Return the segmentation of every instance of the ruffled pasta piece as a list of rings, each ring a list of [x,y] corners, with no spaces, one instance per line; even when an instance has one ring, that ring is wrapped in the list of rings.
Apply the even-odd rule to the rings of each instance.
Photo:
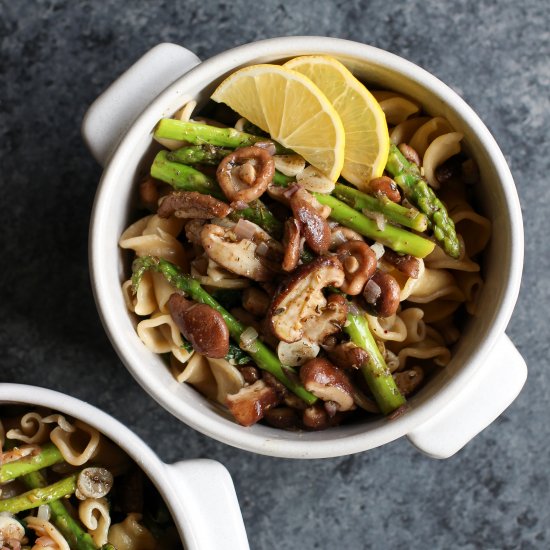
[[[376,91],[372,93],[380,106],[386,117],[387,125],[398,125],[413,115],[420,111],[420,107],[417,103],[394,92],[388,91]]]
[[[453,314],[460,306],[463,302],[448,300],[437,300],[432,302],[419,304],[418,305],[424,312],[424,319],[425,323],[433,323],[441,320]]]
[[[480,268],[479,264],[473,261],[466,255],[464,242],[461,236],[457,235],[461,246],[461,254],[458,260],[447,255],[441,247],[436,245],[434,249],[424,260],[426,267],[433,269],[451,269],[457,271],[478,272]]]
[[[431,142],[438,137],[444,134],[453,132],[454,130],[446,119],[442,117],[434,117],[419,128],[414,134],[408,143],[419,155],[421,159],[422,159]]]
[[[435,175],[435,169],[453,156],[457,154],[461,151],[461,147],[460,143],[464,135],[456,131],[436,137],[430,144],[423,155],[422,166],[425,178],[431,187],[437,189],[441,186]]]
[[[187,271],[188,266],[185,252],[183,247],[176,237],[181,231],[183,227],[184,220],[174,217],[165,219],[155,215],[151,215],[137,221],[124,231],[119,241],[119,246],[124,249],[130,249],[134,251],[137,256],[156,256],[162,258],[175,264]]]
[[[395,341],[400,342],[404,341],[407,336],[407,329],[405,324],[401,318],[396,314],[386,318],[378,317],[366,314],[369,326],[374,336],[379,339],[385,341]]]
[[[462,236],[467,254],[471,257],[475,256],[485,248],[490,238],[492,225],[489,219],[475,212],[467,203],[455,208],[449,213],[454,222],[457,231]]]
[[[465,296],[465,306],[468,313],[473,316],[477,314],[478,310],[478,302],[480,293],[484,283],[479,273],[461,273],[457,278],[457,282]]]
[[[404,346],[405,345],[418,342],[423,340],[426,335],[426,328],[424,320],[423,322],[424,313],[422,309],[416,307],[412,307],[398,312],[398,315],[405,325],[406,329],[406,337],[403,341]]]
[[[38,536],[32,549],[33,550],[42,550],[46,549],[55,550],[71,550],[69,545],[66,540],[62,535],[50,521],[44,520],[34,516],[28,516],[25,520],[27,528],[33,530]]]
[[[133,291],[132,284],[132,280],[130,279],[124,282],[122,286],[122,291],[127,309],[141,316],[151,315],[157,308],[157,301],[155,296],[153,280],[153,273],[147,271],[143,276],[135,294]]]
[[[73,424],[79,430],[75,433],[68,432],[59,426],[54,429],[49,436],[51,440],[59,450],[65,461],[74,466],[80,466],[87,462],[96,454],[100,440],[100,434],[96,429],[78,420]],[[72,440],[77,439],[77,446]]]
[[[134,513],[130,513],[123,522],[112,525],[109,530],[108,537],[108,542],[114,546],[118,550],[155,550],[156,546],[155,540],[150,531],[140,523],[141,518],[141,514]]]
[[[139,337],[147,348],[151,351],[158,354],[168,353],[172,352],[178,360],[183,363],[187,362],[192,354],[183,347],[184,342],[179,329],[170,315],[157,312],[147,319],[145,319],[138,324],[136,329]]]
[[[459,340],[461,333],[459,329],[455,326],[453,317],[450,316],[433,323],[433,326],[441,336],[445,344],[449,346],[455,343]]]
[[[7,436],[10,439],[21,441],[28,444],[33,444],[35,445],[43,443],[48,439],[50,428],[43,421],[42,415],[35,412],[31,412],[24,415],[21,419],[20,424],[21,428],[12,429],[8,431]]]
[[[208,358],[208,362],[212,373],[216,381],[217,387],[216,400],[220,403],[225,404],[227,396],[237,393],[244,385],[244,380],[242,375],[238,369],[223,358],[216,359]]]
[[[464,294],[458,286],[452,274],[448,270],[426,268],[422,276],[418,278],[417,284],[413,287],[412,291],[408,297],[409,301],[417,303],[425,303],[444,298],[447,300],[464,301]]]
[[[410,357],[417,359],[432,359],[437,366],[445,366],[450,362],[451,354],[448,348],[440,342],[430,337],[427,337],[421,341],[402,348],[398,353],[399,366],[398,370],[400,371],[405,368],[407,360]]]
[[[390,133],[390,141],[396,145],[403,143],[408,144],[415,132],[424,124],[429,121],[431,117],[416,117],[404,121],[394,127]]]
[[[172,356],[170,361],[172,373],[178,382],[192,384],[198,391],[209,399],[215,400],[218,392],[217,387],[217,383],[206,357],[197,353],[193,353],[191,357],[186,363],[182,363]]]
[[[419,265],[419,272],[417,278],[408,277],[393,266],[394,265],[389,264],[382,259],[380,262],[380,268],[384,271],[390,274],[395,278],[399,285],[401,290],[400,295],[400,302],[407,300],[420,280],[422,279],[425,269],[424,261],[422,259],[418,259]]]
[[[159,311],[163,313],[168,313],[169,311],[167,304],[170,297],[176,290],[161,273],[153,272],[149,272],[152,277],[154,296]]]
[[[78,515],[80,520],[88,530],[95,544],[100,547],[107,543],[108,537],[108,533],[111,521],[108,501],[104,498],[88,498],[80,503],[78,509]]]

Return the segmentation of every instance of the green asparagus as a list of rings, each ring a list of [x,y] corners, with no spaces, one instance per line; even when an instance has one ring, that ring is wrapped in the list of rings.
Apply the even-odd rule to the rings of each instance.
[[[189,275],[182,273],[178,267],[165,260],[150,256],[136,258],[133,265],[132,285],[135,291],[138,287],[143,274],[151,269],[163,274],[167,281],[175,287],[189,295],[195,300],[210,306],[221,314],[234,341],[241,346],[240,337],[247,327],[243,325],[206,292],[199,283]],[[257,339],[250,348],[244,350],[251,356],[259,367],[273,375],[292,392],[309,404],[316,402],[317,398],[303,387],[292,375],[292,368],[286,371],[275,354],[261,341]]]
[[[375,221],[371,219],[344,203],[332,196],[319,193],[313,193],[319,202],[330,207],[331,211],[330,217],[339,223],[356,231],[361,234],[381,243],[399,253],[412,255],[419,258],[423,258],[432,252],[435,246],[435,243],[425,238],[387,223],[384,228],[380,229]]]
[[[254,135],[239,131],[233,128],[221,128],[201,123],[180,121],[175,119],[161,119],[154,132],[154,137],[156,138],[177,140],[196,145],[211,145],[233,149],[241,147],[251,146],[260,141],[266,142],[266,137]],[[277,153],[282,153],[289,152],[284,147],[274,141]]]
[[[348,324],[343,330],[349,335],[352,342],[366,351],[369,357],[368,362],[361,367],[362,373],[382,413],[389,414],[406,403],[405,399],[400,392],[369,329],[367,320],[364,315],[356,314],[348,314]]]
[[[218,147],[208,144],[202,145],[191,145],[182,147],[167,154],[167,160],[187,165],[204,164],[217,166],[224,157],[232,153],[231,149]]]
[[[0,501],[0,512],[8,512],[15,514],[25,510],[35,508],[43,504],[49,504],[54,501],[74,493],[76,489],[76,485],[77,473],[70,476],[48,486],[43,487],[39,486],[22,494],[6,499]],[[25,477],[32,476],[39,472],[32,472]]]
[[[58,448],[52,443],[47,443],[42,445],[39,453],[35,455],[31,455],[12,462],[5,463],[0,468],[0,483],[15,479],[21,476],[50,466],[62,462],[64,460]]]
[[[364,193],[354,188],[341,184],[337,183],[332,195],[357,210],[362,212],[364,210],[382,213],[387,220],[412,229],[419,232],[425,231],[428,227],[427,218],[424,214],[413,208],[407,208],[391,201],[386,197],[378,197]]]
[[[51,521],[63,535],[69,544],[70,548],[76,550],[97,550],[98,548],[91,537],[69,513],[60,499],[65,495],[60,492],[58,498],[45,502],[41,502],[38,504],[48,504],[51,512]],[[25,484],[34,491],[44,490],[48,489],[47,482],[45,478],[41,472],[37,471],[26,475],[22,479]],[[73,483],[76,483],[77,473],[71,478],[74,478]],[[74,487],[70,493],[74,492]]]
[[[437,197],[434,191],[423,178],[417,165],[408,161],[395,145],[391,143],[386,169],[405,194],[406,198],[428,217],[432,224],[432,228],[435,239],[439,242],[446,253],[453,258],[458,258],[460,254],[460,245],[456,233],[454,223],[450,217],[444,205]]]
[[[219,200],[226,201],[226,197],[216,182],[198,170],[180,163],[168,160],[169,152],[163,150],[157,154],[151,167],[151,176],[170,185],[175,189],[181,191],[193,191],[213,196]],[[241,218],[245,218],[261,227],[276,239],[281,239],[283,232],[283,225],[259,199],[249,203],[248,207],[242,210],[234,210],[229,217],[235,221]]]

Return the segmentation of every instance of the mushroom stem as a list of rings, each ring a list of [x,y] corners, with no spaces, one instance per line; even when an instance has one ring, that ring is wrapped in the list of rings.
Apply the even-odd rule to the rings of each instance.
[[[368,359],[361,367],[362,373],[382,413],[388,414],[405,404],[406,400],[400,392],[369,329],[367,321],[365,316],[361,315],[348,314],[348,324],[344,329],[354,344],[363,349],[368,353]]]
[[[170,284],[189,295],[196,301],[210,306],[221,314],[234,341],[240,344],[240,336],[247,328],[236,319],[211,296],[202,287],[199,282],[194,279],[189,275],[182,273],[178,267],[166,260],[150,256],[136,258],[133,265],[132,285],[134,289],[138,287],[142,276],[147,270],[152,269],[162,274]],[[287,368],[285,373],[285,368],[274,353],[262,342],[258,338],[251,347],[245,350],[253,358],[259,368],[270,373],[295,394],[309,404],[313,404],[317,399],[313,394],[309,392],[292,376],[292,369]]]

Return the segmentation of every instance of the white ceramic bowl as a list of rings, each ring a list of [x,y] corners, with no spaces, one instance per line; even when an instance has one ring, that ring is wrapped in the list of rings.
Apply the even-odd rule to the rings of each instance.
[[[169,508],[177,526],[186,550],[218,550],[222,548],[249,549],[241,513],[231,478],[227,470],[218,462],[205,459],[188,460],[169,465],[163,463],[143,441],[121,423],[102,411],[82,401],[61,393],[34,386],[14,384],[0,384],[0,404],[21,404],[47,407],[81,420],[94,427],[116,443],[138,464],[156,486]]]
[[[472,110],[458,95],[435,77],[408,61],[370,46],[339,39],[319,37],[286,37],[267,40],[241,46],[202,62],[188,50],[172,44],[161,44],[148,53],[110,87],[90,108],[83,123],[83,135],[91,151],[105,169],[97,194],[91,221],[90,260],[93,287],[98,308],[107,333],[120,357],[137,380],[160,404],[187,424],[207,435],[236,447],[273,456],[300,458],[317,458],[343,455],[370,449],[405,435],[414,445],[431,456],[442,458],[451,456],[497,417],[517,396],[526,378],[526,364],[504,332],[518,295],[523,261],[523,230],[520,206],[512,177],[502,154],[491,134]],[[484,213],[492,220],[495,230],[484,257],[485,285],[481,297],[481,314],[469,321],[448,365],[409,401],[411,410],[396,420],[384,419],[339,427],[321,432],[292,433],[260,425],[244,428],[227,419],[219,410],[190,387],[176,383],[161,359],[147,350],[135,333],[133,320],[126,310],[120,288],[124,276],[122,256],[116,242],[128,223],[130,206],[135,201],[137,168],[151,146],[153,128],[159,119],[170,115],[189,99],[206,100],[219,81],[237,68],[255,63],[274,62],[298,55],[314,53],[329,54],[341,60],[360,78],[375,87],[395,89],[417,99],[431,115],[443,115],[464,136],[464,142],[480,167],[482,183],[478,197]]]

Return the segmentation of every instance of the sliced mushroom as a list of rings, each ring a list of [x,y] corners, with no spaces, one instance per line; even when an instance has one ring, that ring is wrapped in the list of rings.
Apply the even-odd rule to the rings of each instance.
[[[331,227],[331,238],[330,251],[335,249],[342,244],[348,241],[364,241],[363,237],[355,231],[349,228],[337,224]]]
[[[322,430],[327,429],[330,425],[330,419],[328,414],[324,407],[319,405],[315,405],[306,408],[303,412],[302,419],[304,426],[310,429],[315,430]]]
[[[304,323],[312,318],[319,317],[327,305],[327,301],[322,291],[325,287],[332,285],[339,288],[344,280],[344,272],[340,262],[335,256],[317,257],[311,262],[298,267],[286,280],[281,286],[273,299],[268,313],[268,317],[273,333],[281,340],[290,343],[300,340],[304,335]]]
[[[84,500],[88,498],[101,498],[107,495],[110,491],[113,485],[114,478],[112,473],[108,469],[97,467],[89,467],[82,470],[77,477],[76,490],[75,494],[80,500]]]
[[[377,261],[375,253],[372,250],[364,241],[353,240],[342,244],[336,249],[336,253],[343,266],[345,274],[345,281],[342,285],[342,289],[346,294],[353,295],[357,295],[361,293],[365,284],[373,275],[377,267]]]
[[[267,293],[261,289],[256,287],[250,287],[245,289],[243,293],[242,302],[244,309],[256,317],[264,317],[270,305],[270,299]]]
[[[313,316],[305,320],[303,324],[303,330],[304,338],[310,341],[318,343],[324,343],[327,338],[332,334],[339,332],[346,322],[348,310],[346,299],[342,295],[332,294],[327,299],[327,303],[320,315]]]
[[[290,272],[294,270],[298,264],[300,258],[301,242],[300,226],[298,221],[294,218],[290,218],[285,223],[283,243],[285,250],[284,258],[282,265],[282,269],[287,272]]]
[[[299,418],[296,410],[290,407],[278,407],[269,409],[265,412],[264,417],[265,421],[271,426],[282,429],[297,429],[300,424]]]
[[[179,191],[181,192],[172,192],[161,199],[157,212],[160,217],[167,218],[173,215],[179,218],[201,219],[222,218],[226,217],[232,211],[228,204],[222,202],[211,196],[195,192]]]
[[[318,344],[307,339],[303,339],[296,342],[290,343],[280,341],[277,347],[277,354],[281,363],[286,366],[299,366],[314,358],[319,354],[320,348]]]
[[[197,245],[202,246],[201,236],[201,232],[205,224],[205,220],[196,219],[192,219],[185,223],[184,229],[187,240],[191,243]]]
[[[273,270],[268,267],[265,258],[257,256],[257,251],[258,245],[250,239],[244,239],[238,240],[234,232],[230,229],[212,224],[206,224],[201,231],[201,242],[208,257],[233,273],[247,277],[256,281],[269,281],[273,276]]]
[[[368,187],[368,191],[373,194],[386,196],[390,201],[397,203],[401,203],[401,195],[398,186],[394,180],[387,176],[383,176],[378,178],[375,178],[369,181]]]
[[[417,279],[420,272],[420,261],[416,257],[407,254],[401,255],[390,249],[386,248],[383,256],[383,260],[394,266],[398,270],[403,273],[408,277]]]
[[[397,280],[392,276],[382,271],[377,270],[371,279],[368,281],[363,290],[363,294],[369,313],[381,317],[388,317],[396,313],[399,306],[401,290]]]
[[[405,397],[410,395],[415,392],[422,383],[424,379],[424,371],[420,367],[416,366],[411,369],[394,374],[394,379],[399,390]]]
[[[341,343],[326,349],[328,356],[334,363],[338,367],[346,369],[358,369],[367,362],[369,357],[367,352],[350,341],[345,343]]]
[[[228,396],[226,400],[226,404],[238,423],[244,426],[250,426],[261,420],[267,410],[279,404],[281,399],[276,390],[268,385],[262,380],[259,380],[252,385],[243,387],[238,393]]]
[[[353,393],[354,393],[352,384],[344,372],[336,367],[327,360],[322,358],[316,358],[303,365],[300,370],[300,378],[306,389],[325,402],[334,402],[336,411],[346,411],[355,408]]]
[[[273,159],[269,151],[263,147],[251,146],[238,149],[225,157],[218,166],[216,175],[221,188],[228,199],[235,203],[243,202],[248,203],[260,197],[265,191],[272,180],[275,172],[275,167]],[[246,169],[246,176],[242,166],[249,163],[253,170]],[[236,169],[248,181],[238,178],[239,174],[234,173]]]
[[[322,254],[328,251],[331,240],[331,231],[326,219],[330,213],[330,207],[328,210],[324,207],[307,191],[300,187],[290,198],[290,206],[296,219],[299,223],[301,232],[304,236],[307,243],[311,250],[318,254]]]
[[[191,344],[196,352],[211,358],[223,358],[229,353],[229,332],[226,324],[221,314],[210,306],[186,300],[180,293],[173,293],[167,303],[171,316],[183,335]]]
[[[139,186],[139,195],[141,203],[147,208],[152,211],[156,210],[159,197],[159,192],[157,184],[155,180],[151,177],[148,177],[142,181]]]

